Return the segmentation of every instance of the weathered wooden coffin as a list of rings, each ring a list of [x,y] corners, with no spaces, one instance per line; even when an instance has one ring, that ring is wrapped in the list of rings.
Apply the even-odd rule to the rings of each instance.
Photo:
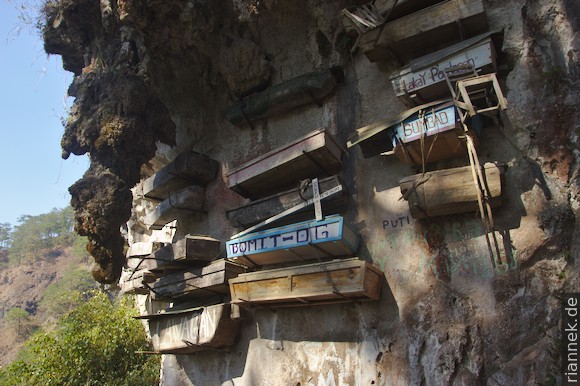
[[[215,295],[228,293],[228,279],[235,277],[240,273],[246,272],[246,268],[238,264],[228,261],[224,259],[220,259],[213,262],[207,266],[188,270],[159,278],[153,285],[154,299],[191,299]]]
[[[126,255],[127,258],[146,256],[151,254],[162,247],[163,247],[163,243],[155,242],[136,242],[132,244],[128,248]]]
[[[340,67],[307,74],[273,86],[261,92],[246,97],[239,103],[228,108],[225,112],[226,117],[232,124],[239,125],[250,123],[255,120],[265,118],[286,112],[302,105],[314,103],[321,105],[323,100],[334,92],[338,83],[342,80],[343,75]]]
[[[477,193],[470,166],[456,168],[442,170],[406,177],[400,181],[401,192],[408,201],[412,217],[416,219],[476,211],[478,207]],[[505,166],[487,163],[482,168],[487,184],[488,193],[490,198],[489,202],[492,207],[501,206],[501,197]]]
[[[172,311],[170,310],[162,313],[135,317],[139,319],[148,319],[149,328],[153,347],[155,351],[166,354],[186,354],[209,349],[223,349],[233,344],[238,332],[238,327],[236,322],[230,318],[230,304],[219,304],[211,306]]]
[[[145,269],[141,269],[136,271],[127,271],[122,274],[119,284],[121,293],[128,294],[149,294],[149,289],[146,284],[154,282],[156,278],[154,274],[149,271]]]
[[[360,35],[359,40],[359,46],[370,61],[374,62],[387,59],[404,57],[409,58],[421,56],[427,51],[431,51],[435,48],[454,43],[466,38],[475,36],[487,31],[488,27],[484,7],[482,0],[448,0],[386,23],[381,26],[372,29]]]
[[[308,200],[313,197],[312,190],[312,184],[309,184],[303,193],[297,188],[251,202],[243,206],[225,212],[232,226],[240,228],[245,228],[254,225]],[[341,185],[343,189],[339,192],[321,201],[323,213],[336,213],[342,209],[348,201],[348,192],[345,186],[337,176],[331,177],[319,180],[319,191],[324,192]],[[285,217],[284,220],[290,222],[294,222],[305,220],[306,216],[312,217],[313,210],[311,206],[291,216]]]
[[[221,242],[209,236],[195,235],[186,235],[185,237],[172,244],[159,249],[150,255],[143,257],[129,259],[129,266],[134,267],[138,266],[143,269],[147,269],[155,274],[160,275],[167,270],[184,269],[207,264],[215,259],[220,252]]]
[[[396,96],[409,106],[419,105],[427,102],[444,98],[449,98],[451,94],[445,79],[444,68],[465,64],[469,64],[480,74],[495,72],[495,50],[491,37],[492,33],[487,33],[466,40],[441,50],[414,60],[391,76],[391,80]]]
[[[218,162],[204,155],[191,151],[186,151],[178,156],[166,166],[162,168],[156,173],[142,182],[142,190],[144,196],[151,199],[164,200],[168,198],[172,194],[190,185],[204,185],[216,178],[219,165]]]
[[[351,256],[357,252],[359,240],[358,236],[351,228],[346,225],[342,216],[334,215],[320,221],[312,220],[253,233],[226,242],[227,257],[231,259],[237,259],[246,264],[262,265],[311,260],[311,259],[344,256]]]
[[[243,274],[229,281],[232,303],[249,305],[256,304],[271,304],[275,306],[290,306],[351,301],[352,300],[375,300],[380,298],[380,292],[383,273],[373,265],[355,258],[344,260],[338,260],[295,267],[256,272]]]
[[[234,169],[228,173],[228,187],[243,196],[253,200],[271,195],[297,186],[300,180],[322,176],[330,176],[338,171],[342,165],[341,158],[344,151],[335,139],[325,129],[318,129],[284,146],[269,152]]]
[[[205,212],[205,189],[200,186],[188,186],[180,191],[170,194],[168,198],[158,204],[152,212],[145,216],[144,223],[151,229],[161,229],[166,224],[174,220],[186,217],[196,213]]]
[[[347,144],[348,148],[359,144],[365,158],[371,157],[383,153],[391,152],[404,162],[415,165],[419,165],[457,156],[463,156],[467,154],[463,128],[459,120],[459,116],[451,100],[439,100],[415,107],[404,112],[395,119],[391,119],[380,121],[359,129],[349,137]],[[482,129],[481,117],[472,117],[466,122],[469,129],[468,133],[474,139],[474,144],[478,144],[478,132]]]

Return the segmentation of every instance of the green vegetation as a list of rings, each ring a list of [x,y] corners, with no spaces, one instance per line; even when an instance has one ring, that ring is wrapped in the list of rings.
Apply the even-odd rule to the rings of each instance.
[[[5,318],[7,326],[13,330],[19,339],[24,339],[29,337],[38,327],[38,326],[34,321],[30,314],[23,309],[17,307],[9,310],[6,315]]]
[[[78,306],[89,298],[90,290],[95,289],[96,283],[91,274],[88,270],[80,268],[72,268],[63,273],[62,278],[58,281],[49,285],[46,289],[39,304],[40,310],[49,316],[56,318],[68,312]]]
[[[150,349],[143,327],[140,322],[132,318],[137,312],[132,297],[123,297],[112,303],[105,292],[99,291],[92,291],[88,300],[78,299],[80,305],[61,318],[54,330],[37,332],[28,343],[19,358],[8,366],[0,370],[0,384],[8,386],[13,385],[96,385],[111,386],[154,385],[158,384],[159,374],[159,357],[138,354],[134,352]],[[78,297],[84,294],[75,291]]]

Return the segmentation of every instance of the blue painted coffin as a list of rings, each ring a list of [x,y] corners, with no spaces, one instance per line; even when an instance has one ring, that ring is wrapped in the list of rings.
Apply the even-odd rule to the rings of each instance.
[[[342,216],[334,215],[320,221],[312,220],[248,234],[231,240],[226,243],[227,258],[236,259],[256,265],[262,265],[311,260],[312,259],[354,255],[358,249],[359,237],[351,228],[346,225]]]

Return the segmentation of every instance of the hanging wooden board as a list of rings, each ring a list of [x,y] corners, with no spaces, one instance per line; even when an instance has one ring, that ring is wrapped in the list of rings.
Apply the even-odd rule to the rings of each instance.
[[[284,146],[271,151],[232,170],[228,174],[228,187],[244,197],[255,200],[298,186],[300,180],[323,176],[330,176],[341,168],[341,158],[344,151],[335,139],[324,128],[312,132]]]
[[[205,188],[198,186],[190,186],[171,194],[168,198],[157,205],[153,211],[146,216],[143,221],[147,225],[149,229],[157,230],[162,229],[164,225],[174,220],[189,216],[194,213],[205,212]]]
[[[228,291],[227,284],[229,279],[235,277],[240,273],[246,272],[246,268],[238,264],[223,259],[219,259],[205,267],[192,269],[159,278],[153,285],[154,300],[165,299],[189,299],[212,296],[212,295],[221,294],[227,295]]]
[[[297,188],[251,202],[243,206],[225,212],[232,226],[239,228],[246,228],[261,222],[301,203],[313,197],[312,192],[312,184],[309,184],[303,192]],[[338,186],[343,186],[342,191],[321,201],[323,213],[328,214],[336,213],[342,209],[346,204],[348,200],[348,193],[345,186],[337,176],[319,180],[319,189],[322,193]],[[312,207],[308,207],[294,215],[283,218],[288,222],[296,222],[305,219],[313,211]]]
[[[359,237],[351,228],[346,225],[342,216],[332,215],[321,221],[312,220],[248,234],[226,242],[226,250],[228,258],[235,259],[247,264],[259,265],[276,264],[289,262],[304,261],[312,259],[342,256],[351,256],[357,252]]]
[[[414,60],[404,67],[400,69],[391,76],[391,80],[396,96],[410,107],[416,105],[422,104],[428,101],[451,97],[451,93],[447,84],[445,77],[444,69],[450,67],[463,64],[470,64],[480,74],[495,72],[495,51],[491,37],[492,33],[486,33],[463,41],[433,53]]]
[[[372,29],[359,36],[359,46],[368,59],[372,62],[388,59],[405,57],[409,58],[421,56],[427,51],[433,51],[433,48],[454,43],[466,38],[475,36],[487,31],[488,27],[483,0],[447,0],[400,18],[386,23],[381,26]]]
[[[135,317],[139,319],[148,319],[152,345],[155,351],[165,354],[186,354],[209,349],[218,350],[233,345],[238,332],[238,327],[236,322],[230,318],[231,308],[229,304],[218,304],[216,305],[182,310],[168,311],[162,313]]]
[[[215,259],[220,254],[221,241],[208,236],[196,235],[186,235],[185,237],[172,244],[166,246],[145,257],[133,258],[129,259],[129,266],[139,266],[148,270],[158,275],[162,275],[165,271],[175,269],[184,269],[207,264]]]
[[[477,192],[470,166],[442,170],[406,177],[400,181],[401,192],[408,201],[411,214],[414,219],[469,212],[475,212],[478,208]],[[492,208],[501,205],[502,184],[505,166],[487,163],[483,167],[483,172],[486,180]]]
[[[384,275],[377,267],[357,258],[344,260],[335,260],[328,262],[242,274],[229,282],[232,299],[231,303],[245,305],[271,304],[275,306],[293,306],[325,303],[379,299],[382,279]]]
[[[186,151],[178,156],[166,166],[162,168],[156,173],[142,182],[142,192],[145,197],[158,200],[165,200],[172,194],[190,185],[204,185],[216,178],[219,166],[218,162],[204,155],[191,151]]]

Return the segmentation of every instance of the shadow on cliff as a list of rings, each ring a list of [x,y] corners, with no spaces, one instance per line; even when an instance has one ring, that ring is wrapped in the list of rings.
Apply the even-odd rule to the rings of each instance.
[[[380,360],[384,353],[389,352],[398,331],[400,319],[397,303],[388,284],[383,275],[381,289],[381,297],[379,301],[341,303],[337,304],[273,309],[255,308],[248,309],[236,345],[230,349],[224,359],[224,353],[208,351],[177,357],[179,363],[186,371],[187,376],[192,384],[203,384],[209,380],[202,377],[201,368],[206,370],[211,366],[214,375],[211,384],[221,384],[229,382],[233,384],[260,384],[261,375],[256,373],[256,368],[261,368],[261,363],[285,363],[288,368],[293,367],[286,362],[293,362],[295,367],[302,367],[305,373],[309,373],[309,361],[315,360],[308,356],[309,348],[314,348],[313,354],[319,355],[321,350],[328,349],[330,358],[338,350],[358,352],[356,358],[351,359],[357,363]],[[316,361],[325,361],[329,359],[316,356]],[[343,342],[348,346],[340,346]],[[277,362],[276,358],[284,359]],[[369,336],[375,339],[369,340]]]

